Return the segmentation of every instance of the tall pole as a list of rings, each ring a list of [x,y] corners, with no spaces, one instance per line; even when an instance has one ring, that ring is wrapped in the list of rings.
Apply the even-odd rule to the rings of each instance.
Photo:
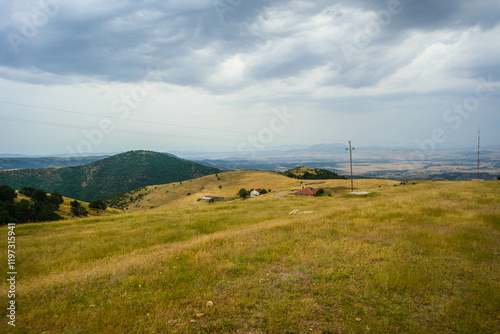
[[[352,160],[352,154],[351,141],[349,141],[349,145],[350,159],[350,163],[351,179],[351,189],[352,193],[354,191],[353,184],[353,177]]]
[[[480,129],[479,127],[478,134],[478,152],[477,169],[477,179],[479,179],[479,175],[480,161]]]

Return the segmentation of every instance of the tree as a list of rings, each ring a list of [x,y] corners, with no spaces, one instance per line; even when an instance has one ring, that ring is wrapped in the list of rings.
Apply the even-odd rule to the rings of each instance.
[[[267,193],[267,190],[266,189],[262,189],[260,193],[262,195]]]
[[[313,175],[307,171],[302,175],[302,179],[312,179],[313,177]]]
[[[107,206],[105,202],[100,199],[97,199],[90,202],[89,207],[90,208],[98,210],[106,210],[107,208]]]
[[[37,189],[33,187],[23,187],[20,191],[20,193],[28,197],[32,197],[33,192]]]
[[[321,189],[318,189],[315,195],[315,196],[319,197],[317,196],[321,196],[325,194],[325,192],[323,188],[319,188]]]
[[[37,214],[36,221],[46,222],[47,221],[56,221],[62,219],[54,210],[52,205],[50,203],[46,202],[41,207],[36,214]]]
[[[15,190],[14,189],[7,185],[1,185],[0,188],[0,201],[5,202],[14,202],[14,199],[17,198],[17,194]]]
[[[86,209],[81,205],[81,203],[76,200],[75,200],[70,203],[71,207],[71,212],[76,216],[86,216],[88,213]]]
[[[36,202],[41,203],[45,202],[47,199],[48,198],[46,192],[40,189],[36,189],[32,194],[31,198]]]
[[[54,210],[57,210],[64,201],[62,194],[56,191],[53,191],[48,199],[48,201],[54,208]]]
[[[242,189],[239,190],[238,195],[239,197],[243,199],[247,198],[250,194],[250,192],[242,188]]]
[[[16,204],[16,216],[19,222],[26,223],[34,220],[34,214],[30,201],[26,199],[22,199],[21,201]]]
[[[0,212],[0,225],[8,224],[9,223],[16,222],[16,218],[15,220],[12,216],[11,218],[10,214],[5,210],[1,211]]]
[[[1,200],[0,203],[0,211],[4,211],[5,210],[11,217],[15,218],[16,216],[16,203],[8,201],[2,202]]]

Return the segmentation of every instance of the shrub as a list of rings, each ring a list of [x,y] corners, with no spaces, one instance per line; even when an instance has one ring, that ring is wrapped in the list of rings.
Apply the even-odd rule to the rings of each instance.
[[[81,204],[81,203],[76,200],[75,200],[70,203],[71,207],[71,212],[72,212],[74,216],[87,216],[88,212],[87,211]]]
[[[318,190],[315,195],[316,196],[318,197],[324,195],[325,193],[325,192],[323,188],[322,188],[318,189]]]
[[[250,194],[250,191],[246,190],[242,188],[243,189],[240,189],[237,195],[241,198],[243,199],[247,198]]]
[[[107,208],[107,206],[105,202],[100,199],[97,199],[90,202],[89,207],[90,208],[98,210],[106,210]]]

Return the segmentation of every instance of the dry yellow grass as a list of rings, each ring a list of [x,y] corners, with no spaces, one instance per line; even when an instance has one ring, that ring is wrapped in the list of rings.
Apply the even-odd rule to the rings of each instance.
[[[299,190],[308,183],[315,182],[317,180],[298,180],[289,178],[276,173],[260,171],[234,171],[217,174],[217,176],[211,175],[188,181],[163,185],[149,186],[125,196],[128,198],[132,197],[134,201],[129,201],[128,206],[124,210],[131,211],[150,209],[165,205],[173,205],[196,204],[200,198],[209,195],[223,197],[227,200],[235,199],[239,190],[243,188],[248,189],[260,188],[271,189],[270,193],[263,195],[263,198],[269,198],[281,193]],[[350,191],[351,184],[349,180],[340,180],[325,180],[323,184],[312,185],[313,187],[331,190],[335,196]],[[392,186],[400,182],[385,180],[363,180],[355,180],[355,190],[373,190],[382,187]]]
[[[331,197],[311,198],[286,197],[278,200],[271,194],[252,199],[213,203],[197,202],[195,196],[211,194],[195,190],[203,185],[207,191],[219,191],[218,182],[194,180],[181,185],[178,198],[166,199],[157,191],[158,208],[110,216],[43,224],[18,225],[19,273],[18,290],[18,320],[15,332],[80,333],[299,333],[419,332],[444,333],[499,332],[500,284],[497,277],[500,270],[500,182],[459,182],[455,183],[423,182],[401,186],[395,182],[375,180],[355,180],[357,189],[372,191],[368,196],[347,195],[348,190],[340,190]],[[294,188],[299,182],[266,172],[233,172],[219,175],[223,186],[218,196],[233,197],[240,188],[268,187],[280,191]],[[333,179],[325,184],[331,188],[348,187],[351,181]],[[193,195],[185,196],[185,187],[192,186]],[[0,326],[0,331],[7,332],[5,320]],[[6,296],[0,296],[0,303],[6,304]],[[289,214],[293,210],[310,213]],[[156,194],[151,190],[149,203]]]
[[[89,208],[89,203],[83,201],[79,201],[83,207],[87,210],[89,217],[98,217],[112,215],[120,213],[122,211],[114,208],[109,208],[109,207],[105,210],[98,210]],[[70,202],[75,200],[69,198],[63,197],[64,201],[60,206],[57,212],[64,218],[72,218],[73,216],[71,213],[71,207]]]

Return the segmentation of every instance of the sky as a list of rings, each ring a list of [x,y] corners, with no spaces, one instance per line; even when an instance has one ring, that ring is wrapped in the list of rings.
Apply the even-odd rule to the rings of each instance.
[[[78,154],[146,149],[156,151],[228,151],[241,152],[280,149],[302,146],[351,142],[358,146],[408,147],[428,151],[443,148],[476,146],[479,126],[483,146],[500,145],[500,2],[496,0],[365,0],[314,1],[240,0],[118,0],[98,1],[38,0],[0,1],[0,153],[23,154]]]

